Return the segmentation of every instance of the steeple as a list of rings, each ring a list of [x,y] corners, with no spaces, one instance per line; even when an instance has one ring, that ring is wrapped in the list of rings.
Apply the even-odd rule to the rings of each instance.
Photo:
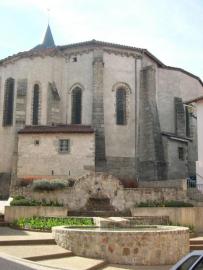
[[[43,48],[54,48],[55,46],[54,40],[52,34],[49,24],[48,24],[44,39],[42,44],[41,44]]]
[[[52,34],[51,29],[49,25],[50,24],[48,24],[44,38],[43,42],[40,44],[34,47],[32,50],[37,50],[49,48],[55,48],[56,46],[54,42],[54,40]]]

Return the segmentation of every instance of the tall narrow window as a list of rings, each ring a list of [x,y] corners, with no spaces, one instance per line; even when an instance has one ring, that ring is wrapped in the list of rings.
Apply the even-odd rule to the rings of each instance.
[[[39,123],[39,85],[37,84],[34,85],[33,98],[33,111],[32,124],[34,125],[38,125]]]
[[[185,152],[183,147],[178,147],[178,154],[179,160],[185,160]]]
[[[124,89],[120,88],[116,91],[116,124],[119,125],[125,125],[126,123],[126,91]]]
[[[5,83],[5,87],[4,104],[4,111],[3,122],[3,126],[11,126],[13,123],[13,115],[14,97],[14,79],[12,78],[8,78]]]
[[[72,90],[72,111],[71,118],[72,118],[71,120],[72,124],[81,124],[81,117],[82,107],[81,109],[82,105],[82,92],[81,88],[77,87],[76,88]]]

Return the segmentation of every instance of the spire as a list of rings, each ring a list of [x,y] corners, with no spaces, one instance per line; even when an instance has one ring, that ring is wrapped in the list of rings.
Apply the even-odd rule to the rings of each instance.
[[[55,45],[51,30],[49,24],[48,24],[44,39],[42,45],[43,48],[51,48],[55,47]]]

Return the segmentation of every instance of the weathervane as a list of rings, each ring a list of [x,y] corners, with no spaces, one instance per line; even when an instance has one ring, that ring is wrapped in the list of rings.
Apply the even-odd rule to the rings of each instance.
[[[49,25],[50,17],[50,8],[47,8],[47,12],[48,22]]]

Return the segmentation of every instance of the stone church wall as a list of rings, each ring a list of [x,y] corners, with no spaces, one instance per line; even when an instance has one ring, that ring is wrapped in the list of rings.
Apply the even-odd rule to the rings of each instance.
[[[29,58],[24,58],[17,61],[11,64],[6,65],[0,67],[1,78],[0,105],[0,148],[3,155],[0,155],[0,172],[4,173],[5,172],[11,173],[13,165],[13,156],[16,140],[16,130],[17,126],[15,125],[16,115],[16,107],[17,89],[18,81],[21,80],[27,79],[26,104],[26,118],[25,120],[27,125],[31,125],[32,115],[32,99],[33,87],[35,83],[40,83],[41,96],[43,105],[41,109],[40,120],[40,124],[46,124],[47,118],[47,100],[48,82],[55,80],[58,88],[61,92],[61,58],[48,57],[41,58],[43,57]],[[9,126],[5,127],[2,126],[3,117],[3,113],[4,91],[5,82],[8,77],[12,77],[15,81],[14,96],[14,105],[13,122],[13,126]]]
[[[183,130],[177,129],[177,121],[173,121],[178,117],[175,113],[175,102],[178,98],[179,101],[182,100],[182,102],[190,100],[195,97],[201,96],[203,92],[202,87],[198,80],[181,72],[176,70],[171,70],[158,68],[158,73],[157,96],[157,102],[160,121],[161,128],[162,132],[167,132],[179,136],[186,138],[186,131],[184,135],[184,130],[183,123],[185,126],[185,119],[183,114],[182,125],[179,116],[178,124]],[[195,175],[195,162],[197,159],[197,135],[196,131],[197,127],[196,118],[190,117],[191,126],[191,131],[190,140],[186,141],[185,143],[180,141],[163,138],[165,142],[165,159],[168,164],[167,173],[167,178],[171,179],[183,178],[189,175]],[[183,147],[185,152],[185,160],[183,161],[179,160],[178,155],[178,147]],[[184,109],[183,104],[182,105],[182,109]]]
[[[136,107],[137,83],[136,62],[136,58],[123,55],[119,55],[107,53],[104,53],[104,111],[105,131],[106,153],[106,170],[110,173],[123,179],[136,179],[136,161],[135,157],[136,145]],[[126,89],[127,99],[126,109],[127,109],[127,125],[116,125],[116,91],[117,87],[123,87]]]
[[[87,125],[92,125],[92,103],[93,95],[92,97],[93,87],[92,83],[93,79],[93,73],[92,69],[93,57],[93,52],[87,52],[83,54],[78,54],[76,53],[68,57],[64,66],[63,90],[62,98],[63,102],[62,107],[62,111],[67,113],[63,113],[62,119],[63,123],[71,124],[71,93],[75,86],[78,86],[82,88],[82,124]],[[73,57],[77,57],[77,62],[73,62]]]
[[[161,128],[162,131],[175,133],[175,122],[174,97],[182,98],[183,102],[190,100],[203,94],[203,89],[201,84],[196,79],[181,72],[180,71],[163,69],[159,68],[157,72],[158,72],[157,96],[157,102],[160,120]]]
[[[156,63],[146,55],[139,52],[125,49],[116,49],[94,46],[89,48],[81,47],[69,48],[56,56],[41,55],[40,57],[22,58],[0,67],[1,78],[0,83],[0,148],[4,155],[0,157],[0,173],[10,173],[14,167],[13,156],[16,140],[16,126],[8,127],[2,127],[4,91],[5,80],[9,77],[15,78],[15,93],[17,93],[17,81],[26,80],[27,94],[19,99],[15,96],[15,105],[22,102],[25,106],[20,106],[26,125],[30,125],[32,120],[32,107],[33,87],[35,83],[39,83],[41,93],[40,112],[40,124],[51,123],[53,118],[58,122],[71,124],[71,93],[75,86],[80,86],[82,90],[82,124],[90,124],[97,128],[100,135],[96,141],[100,146],[100,152],[103,162],[101,171],[108,172],[123,179],[129,179],[152,180],[172,178],[181,178],[187,176],[187,169],[190,174],[195,172],[194,162],[197,158],[196,143],[196,133],[191,134],[194,140],[188,142],[187,148],[184,143],[172,141],[161,137],[162,132],[176,133],[175,122],[174,97],[178,97],[184,101],[202,94],[202,87],[196,79],[177,70],[158,68]],[[116,107],[115,88],[120,85],[125,86],[127,90],[127,125],[116,125]],[[59,112],[56,118],[49,115],[48,111],[49,101],[49,84],[55,82],[61,101],[53,106]],[[182,147],[183,143],[188,153],[188,159],[185,164],[187,168],[183,170],[184,165],[177,162],[171,163],[177,153],[176,147]],[[149,74],[148,88],[144,88],[140,78],[144,71]],[[153,66],[153,77],[149,66]],[[100,54],[100,62],[95,61]],[[14,120],[16,120],[16,113],[14,109]],[[18,110],[17,118],[21,117]],[[194,119],[193,125],[195,129],[196,124]]]

